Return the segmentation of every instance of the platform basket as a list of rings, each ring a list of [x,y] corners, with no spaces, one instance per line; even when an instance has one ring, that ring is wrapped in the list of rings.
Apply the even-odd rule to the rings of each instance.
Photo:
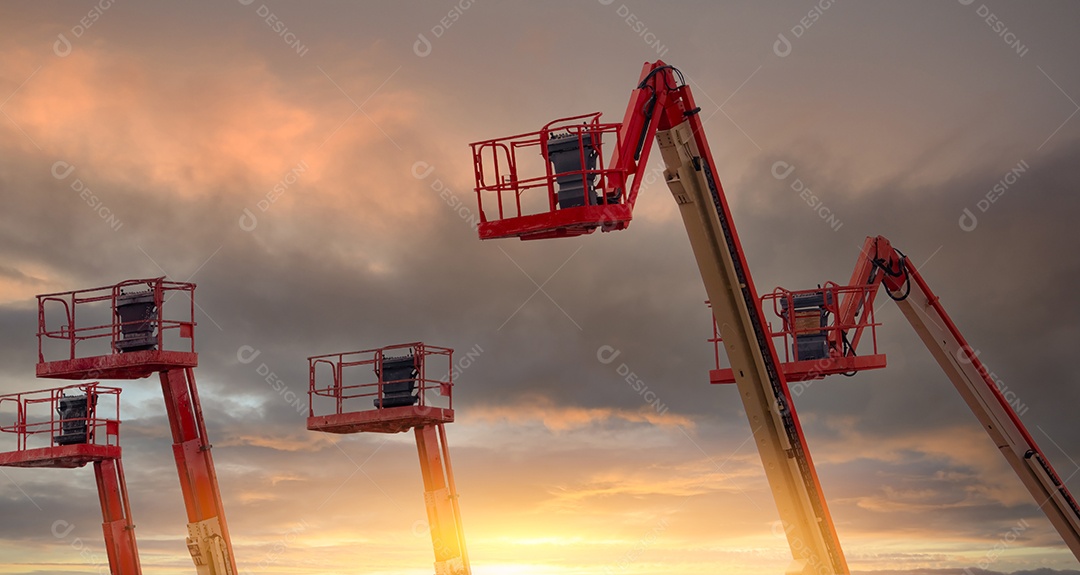
[[[453,405],[453,350],[416,342],[360,351],[313,356],[309,358],[309,430],[336,433],[372,432],[393,433],[403,432],[416,427],[452,422],[454,418]]]
[[[136,379],[164,370],[197,367],[194,336],[195,284],[169,281],[160,277],[125,281],[110,286],[41,295],[37,296],[38,314],[38,376],[62,379]]]
[[[532,239],[576,236],[591,233],[597,229],[608,231],[625,228],[630,223],[634,198],[627,193],[626,173],[608,166],[603,147],[612,145],[621,150],[620,123],[601,123],[601,113],[594,113],[561,119],[547,124],[539,131],[471,144],[474,166],[476,191],[480,214],[479,234],[482,239],[513,237]]]
[[[103,386],[96,382],[0,396],[0,466],[75,468],[91,462],[120,458],[119,435],[119,388]]]
[[[795,291],[779,288],[761,297],[761,305],[769,324],[768,329],[778,352],[782,370],[787,381],[794,382],[818,379],[837,374],[852,374],[859,371],[886,367],[886,356],[878,352],[876,333],[877,323],[872,303],[875,286],[841,286],[829,281],[819,288]],[[716,367],[710,371],[710,383],[735,383],[735,377],[731,368],[723,365],[727,354],[721,352],[723,339],[714,320],[713,337],[708,340],[713,344]],[[852,322],[839,322],[840,304],[850,299],[860,311]],[[864,338],[870,339],[869,353],[856,355],[854,350]]]

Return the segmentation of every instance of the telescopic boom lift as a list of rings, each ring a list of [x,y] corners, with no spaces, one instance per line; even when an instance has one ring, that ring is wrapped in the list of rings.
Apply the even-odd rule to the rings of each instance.
[[[1020,419],[1011,402],[961,333],[919,271],[883,236],[866,238],[849,284],[842,286],[829,282],[818,288],[794,292],[779,289],[765,297],[781,303],[775,306],[783,328],[772,335],[789,344],[794,361],[783,364],[810,379],[840,373],[850,374],[863,368],[855,364],[857,347],[867,329],[873,330],[877,324],[872,318],[876,293],[883,284],[886,294],[895,302],[985,430],[1075,556],[1080,560],[1080,507]],[[711,375],[712,383],[732,383],[731,370],[714,370]],[[810,370],[794,368],[808,364],[817,366]]]
[[[645,64],[621,123],[602,123],[600,113],[558,119],[535,132],[471,144],[481,221],[478,229],[481,239],[516,237],[524,240],[574,236],[628,227],[653,140],[657,142],[665,167],[664,178],[679,208],[712,307],[718,368],[711,372],[712,383],[735,383],[747,414],[793,557],[788,574],[845,574],[849,571],[796,413],[788,383],[886,367],[885,355],[878,353],[873,302],[879,285],[883,284],[1075,555],[1080,559],[1080,508],[917,270],[882,237],[868,238],[848,286],[829,283],[816,289],[792,292],[783,289],[758,297],[691,91],[678,70],[660,61]],[[762,312],[770,304],[782,323],[781,331],[773,332]],[[871,340],[872,353],[856,355],[859,342]],[[606,164],[601,147],[605,139],[615,147]],[[730,368],[719,369],[720,345],[725,349]],[[780,361],[775,340],[783,340],[784,361]],[[544,175],[530,175],[540,161]]]
[[[481,217],[479,232],[481,239],[508,237],[535,239],[572,236],[627,228],[654,139],[658,143],[665,168],[664,177],[680,211],[712,308],[794,559],[788,574],[848,574],[848,568],[767,326],[738,236],[692,94],[678,70],[659,61],[645,64],[621,124],[604,124],[599,113],[556,120],[537,132],[471,144]],[[544,176],[531,177],[524,173],[535,158],[522,152],[537,150],[544,161]],[[615,143],[611,159],[605,164],[601,146],[605,138]]]
[[[194,340],[194,284],[170,281],[160,278],[128,280],[112,286],[43,295],[38,295],[38,377],[62,379],[142,379],[156,373],[159,377],[173,440],[172,448],[188,518],[186,544],[198,575],[236,575],[237,571],[216,474],[193,371],[198,363]]]
[[[471,570],[445,428],[445,424],[454,422],[453,397],[453,349],[415,342],[359,351],[327,354],[309,357],[309,411],[307,426],[309,430],[337,434],[368,432],[393,434],[413,430],[418,450],[429,529],[433,544],[435,575],[471,575]]]
[[[0,466],[31,468],[80,468],[92,462],[102,511],[104,542],[111,575],[142,575],[119,444],[119,388],[102,386],[97,381],[51,389],[0,396],[0,413],[4,413],[5,421],[0,423],[0,436],[15,438],[15,449],[0,453]],[[58,521],[53,524],[53,535],[61,539],[75,527],[69,523]],[[5,419],[9,414],[15,417],[9,422]]]

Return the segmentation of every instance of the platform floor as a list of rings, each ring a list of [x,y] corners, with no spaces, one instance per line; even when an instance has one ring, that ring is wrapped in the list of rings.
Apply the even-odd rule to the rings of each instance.
[[[843,358],[830,358],[782,363],[781,367],[788,382],[796,382],[820,379],[828,375],[832,375],[871,369],[880,369],[886,367],[887,363],[885,354],[861,356],[851,356]],[[735,376],[731,368],[710,370],[710,384],[729,384],[736,382]]]
[[[454,413],[452,409],[422,406],[405,406],[399,407],[309,417],[307,423],[308,430],[342,434],[362,432],[393,433],[404,432],[416,427],[454,422]]]
[[[119,459],[121,455],[121,448],[117,445],[74,444],[0,453],[0,466],[32,468],[75,468],[85,466],[87,463],[109,459]]]
[[[146,377],[155,373],[174,369],[193,368],[198,366],[198,354],[193,352],[146,350],[140,351],[78,358],[65,360],[39,362],[36,367],[36,376],[44,378],[79,380],[104,379],[136,379]]]

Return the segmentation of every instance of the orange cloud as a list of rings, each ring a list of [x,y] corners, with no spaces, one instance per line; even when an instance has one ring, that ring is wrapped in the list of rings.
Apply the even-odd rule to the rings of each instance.
[[[687,417],[667,412],[660,412],[648,406],[643,406],[637,410],[630,410],[614,408],[590,408],[556,405],[550,398],[537,397],[521,404],[473,407],[468,410],[469,421],[492,423],[511,422],[518,424],[528,421],[538,422],[551,431],[564,432],[616,421],[635,423],[645,423],[660,427],[681,427],[692,430],[694,422]]]

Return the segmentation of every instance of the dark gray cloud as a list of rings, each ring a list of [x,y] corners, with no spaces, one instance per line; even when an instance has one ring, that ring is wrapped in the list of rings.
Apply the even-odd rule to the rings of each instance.
[[[1069,363],[1080,317],[1073,293],[1080,267],[1068,249],[1078,241],[1080,125],[1070,115],[1080,82],[1074,73],[1076,5],[990,6],[1030,51],[1020,57],[977,13],[980,4],[830,5],[810,27],[793,32],[812,5],[763,7],[756,3],[691,3],[673,7],[613,2],[474,4],[438,36],[432,31],[449,8],[425,3],[270,7],[308,51],[301,57],[248,6],[227,2],[181,8],[167,3],[116,4],[74,44],[72,59],[92,55],[98,69],[67,67],[50,52],[58,32],[69,32],[86,10],[55,3],[12,8],[0,73],[0,98],[12,93],[39,64],[43,68],[12,98],[0,137],[0,282],[17,297],[0,306],[0,391],[50,386],[34,379],[36,315],[31,294],[161,275],[197,282],[199,379],[234,532],[248,534],[246,557],[265,557],[270,542],[303,521],[312,531],[400,524],[373,511],[352,519],[344,508],[327,520],[309,514],[311,492],[363,491],[375,510],[422,517],[413,451],[406,438],[350,437],[335,445],[304,431],[304,417],[257,370],[262,364],[303,397],[308,355],[420,340],[481,353],[456,382],[462,444],[455,453],[461,484],[486,493],[470,510],[481,524],[522,499],[559,507],[559,490],[603,491],[602,477],[654,466],[703,465],[684,472],[695,478],[737,451],[741,496],[711,485],[689,496],[701,509],[746,511],[739,527],[762,534],[773,511],[757,460],[737,450],[748,431],[734,390],[708,387],[710,327],[704,292],[683,232],[662,183],[646,185],[635,223],[625,232],[546,242],[482,242],[438,190],[445,185],[474,213],[467,142],[534,129],[556,117],[596,110],[618,119],[641,62],[658,54],[626,18],[630,12],[691,78],[759,292],[847,279],[864,236],[884,234],[913,258],[981,357],[1029,408],[1023,417],[1075,492],[1080,448],[1070,406],[1080,401],[1080,381]],[[797,401],[842,536],[932,533],[989,547],[1019,519],[1032,524],[1021,544],[1046,550],[1061,546],[899,313],[883,300],[879,344],[891,363],[885,371],[814,383]],[[176,489],[156,380],[125,383],[124,448],[140,532],[162,537],[140,545],[158,558],[176,552],[183,512]],[[48,529],[57,516],[96,529],[97,511],[86,472],[15,471],[3,489],[3,538],[30,546],[52,543]],[[615,448],[618,433],[641,433],[639,425],[611,418],[566,432],[519,420],[529,433],[483,436],[491,413],[523,406],[634,412],[645,404],[616,365],[625,364],[673,414],[697,424],[688,434],[656,431],[660,445]],[[621,493],[594,507],[617,514],[640,503],[655,517],[676,508],[684,486],[666,486],[657,494]],[[245,233],[237,222],[301,158],[314,166]],[[35,82],[84,92],[95,108],[81,111],[76,94],[49,110],[70,123],[56,128],[35,116]],[[217,125],[262,128],[275,146],[298,141],[279,156],[207,129]],[[75,176],[100,195],[124,225],[115,232],[71,190]],[[977,203],[1020,161],[1029,169],[983,213]],[[818,196],[842,225],[834,230],[792,187],[795,177]],[[139,155],[147,132],[174,143]],[[601,345],[621,351],[615,366],[597,361]],[[351,463],[373,455],[378,464],[367,478]],[[52,176],[57,160],[76,166],[70,179]],[[237,360],[242,345],[261,351],[253,365]],[[772,176],[777,160],[796,167],[787,180]],[[979,217],[974,231],[960,228],[965,207]],[[430,56],[412,52],[421,33],[432,43]],[[773,52],[780,34],[792,43],[790,56]],[[427,178],[414,178],[416,161],[435,167]],[[1052,551],[1053,566],[1070,566],[1068,555]],[[532,466],[494,471],[497,461]],[[918,561],[915,552],[879,561]],[[935,432],[961,438],[935,443]]]

